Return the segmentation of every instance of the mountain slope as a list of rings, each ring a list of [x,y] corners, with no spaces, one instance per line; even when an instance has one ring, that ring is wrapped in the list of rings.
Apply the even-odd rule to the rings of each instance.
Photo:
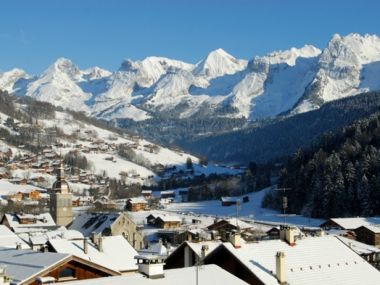
[[[251,127],[241,130],[215,135],[207,135],[194,139],[186,137],[182,140],[178,140],[176,143],[186,150],[206,156],[213,160],[228,162],[247,163],[251,161],[262,163],[292,154],[298,149],[310,147],[323,133],[336,130],[345,126],[351,123],[356,119],[366,117],[380,109],[380,94],[378,91],[358,96],[346,98],[325,104],[320,109],[297,115],[290,117],[285,117],[263,123],[261,126]]]
[[[237,59],[220,48],[211,52],[196,65],[162,57],[148,57],[139,61],[125,60],[117,71],[111,72],[97,68],[81,70],[68,59],[59,59],[39,76],[33,77],[19,70],[15,70],[0,74],[0,87],[18,95],[25,95],[70,109],[85,111],[92,116],[117,123],[126,119],[138,121],[164,117],[181,118],[200,118],[204,119],[227,118],[252,120],[256,121],[275,117],[284,113],[292,115],[316,109],[330,101],[380,89],[379,77],[380,65],[380,37],[373,35],[350,34],[346,36],[334,35],[322,51],[314,46],[308,45],[283,51],[273,52],[263,56],[256,56],[249,61]]]

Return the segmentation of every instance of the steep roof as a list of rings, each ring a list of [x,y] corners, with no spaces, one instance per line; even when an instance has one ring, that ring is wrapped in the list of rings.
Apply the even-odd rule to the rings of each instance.
[[[65,282],[65,285],[123,285],[128,284],[151,285],[190,285],[197,284],[196,279],[198,269],[198,278],[199,284],[226,284],[243,285],[247,283],[229,273],[216,265],[205,265],[198,268],[194,267],[183,268],[166,270],[164,271],[165,277],[158,279],[150,279],[141,274],[136,274],[124,276],[111,277],[71,282]]]
[[[137,270],[136,262],[134,258],[138,253],[123,236],[108,236],[103,238],[102,245],[103,249],[102,253],[91,241],[88,241],[88,251],[86,255],[84,252],[84,240],[78,240],[54,239],[49,240],[50,244],[56,252],[63,253],[68,253],[91,261],[113,270],[121,272]]]
[[[21,244],[21,247],[24,249],[28,249],[30,248],[28,244],[27,244],[19,237],[7,227],[4,225],[0,225],[0,248],[10,248],[15,249],[17,243]]]
[[[348,230],[352,230],[357,228],[361,226],[373,224],[380,224],[380,217],[358,217],[354,218],[331,218],[330,220],[332,221],[344,229]]]
[[[119,216],[119,213],[82,213],[77,215],[73,221],[69,228],[70,229],[76,230],[80,232],[85,236],[90,236],[92,232],[99,233],[104,231],[105,229],[110,227]]]
[[[5,214],[4,216],[8,222],[10,227],[13,228],[38,228],[53,227],[57,227],[57,226],[52,217],[50,213],[44,213],[36,215],[28,214],[23,215],[11,214]],[[29,219],[35,219],[35,223],[31,223],[23,224],[20,223],[20,219],[24,219],[22,218]]]
[[[364,254],[380,253],[380,249],[374,246],[373,246],[360,242],[341,236],[337,236],[338,239],[348,246],[359,255]]]
[[[54,253],[45,253],[36,251],[28,250],[22,250],[0,248],[0,264],[6,265],[6,270],[7,274],[12,280],[12,284],[21,282],[29,279],[34,276],[36,277],[45,270],[52,266],[69,258],[71,256],[68,254]]]
[[[285,242],[278,240],[264,241],[257,243],[243,243],[239,249],[234,248],[231,243],[225,243],[220,246],[232,253],[240,261],[258,278],[265,284],[270,285],[279,285],[275,276],[276,268],[275,254],[280,251],[285,252],[285,278],[288,283],[294,285],[301,285],[305,284],[312,285],[326,284],[333,285],[337,284],[354,285],[359,284],[374,285],[379,283],[380,277],[380,272],[377,270],[356,253],[334,236],[327,236],[325,237],[310,237],[297,240],[295,246],[291,246]],[[206,259],[211,255],[219,250],[215,249]]]

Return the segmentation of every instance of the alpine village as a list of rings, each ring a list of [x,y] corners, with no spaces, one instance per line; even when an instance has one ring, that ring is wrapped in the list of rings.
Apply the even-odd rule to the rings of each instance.
[[[271,9],[289,11],[296,0],[282,1],[276,5],[254,1],[181,1],[81,1],[55,2],[33,1],[0,2],[0,10],[12,14],[0,20],[0,44],[8,46],[19,40],[19,47],[7,47],[0,59],[0,285],[27,285],[63,283],[67,285],[209,285],[213,284],[292,285],[380,285],[380,29],[372,33],[333,33],[328,29],[302,37],[301,30],[292,44],[282,37],[286,49],[260,52],[247,40],[250,58],[240,60],[219,47],[198,58],[198,52],[209,48],[206,38],[239,53],[239,49],[230,43],[232,38],[225,42],[205,33],[231,20],[253,24],[261,9],[271,5]],[[199,31],[196,48],[180,49],[179,41],[190,44],[182,35],[178,41],[163,45],[167,33],[190,26],[177,17],[187,19],[192,8],[207,10],[210,25],[206,31]],[[71,55],[83,66],[117,60],[119,37],[110,30],[145,33],[142,23],[149,23],[159,35],[152,47],[147,39],[125,41],[121,52],[141,60],[125,59],[110,71],[96,66],[84,69],[63,55]],[[114,35],[114,53],[108,50],[108,58],[96,46],[71,42],[71,32],[92,42],[93,28],[100,34]],[[194,63],[148,55],[152,51],[165,49],[174,57],[183,51],[191,55]],[[35,48],[32,44],[40,37],[36,24],[43,25],[52,46]],[[234,6],[243,15],[251,14],[251,21],[223,9]],[[326,8],[326,22],[335,4],[321,0]],[[258,34],[243,35],[265,46]],[[29,55],[15,60],[17,49]],[[269,20],[273,38],[281,27],[273,27]],[[274,41],[266,37],[268,46],[278,47]],[[67,21],[63,30],[58,24],[61,18]],[[95,19],[96,15],[104,15],[104,22]],[[40,54],[36,63],[30,53]],[[15,39],[11,34],[13,25],[17,31]],[[56,35],[65,38],[68,42],[60,42]],[[313,45],[299,39],[310,39]],[[171,26],[163,25],[170,18]],[[178,28],[172,25],[177,18]]]

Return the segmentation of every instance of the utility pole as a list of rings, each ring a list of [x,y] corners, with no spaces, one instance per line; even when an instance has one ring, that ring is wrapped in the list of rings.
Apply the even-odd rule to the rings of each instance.
[[[292,189],[290,188],[278,188],[274,190],[277,191],[281,191],[283,192],[282,201],[283,212],[284,220],[284,226],[286,223],[286,211],[288,207],[288,199],[286,195],[285,196],[286,191],[288,191]]]

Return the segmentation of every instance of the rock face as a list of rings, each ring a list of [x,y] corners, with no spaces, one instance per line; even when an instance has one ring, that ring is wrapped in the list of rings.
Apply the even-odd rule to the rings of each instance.
[[[29,96],[67,108],[84,111],[94,116],[108,120],[127,118],[138,121],[157,116],[169,115],[180,118],[195,116],[259,119],[277,116],[282,113],[294,114],[316,109],[326,102],[372,90],[380,90],[380,38],[375,35],[366,35],[350,34],[346,36],[334,35],[323,51],[311,45],[271,53],[265,56],[255,57],[249,61],[237,59],[220,48],[211,52],[196,65],[161,57],[148,57],[140,61],[124,60],[117,71],[110,72],[97,67],[81,70],[68,59],[60,58],[39,76],[33,77],[18,69],[0,74],[0,88],[14,94]]]

